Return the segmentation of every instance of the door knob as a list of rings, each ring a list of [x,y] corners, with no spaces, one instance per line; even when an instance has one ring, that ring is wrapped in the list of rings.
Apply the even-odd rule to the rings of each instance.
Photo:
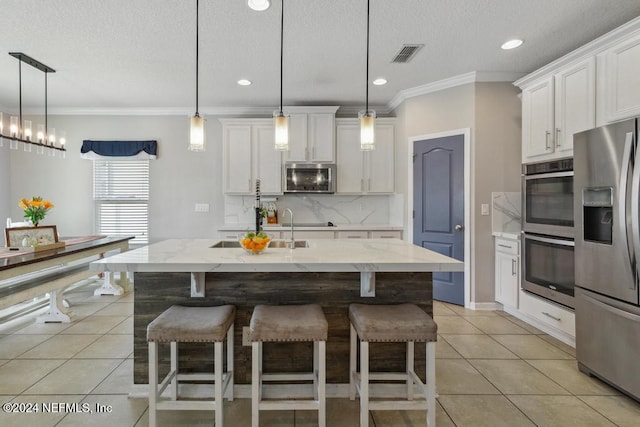
[[[457,231],[461,231],[464,227],[462,225],[458,224],[456,225],[455,225],[454,229]]]

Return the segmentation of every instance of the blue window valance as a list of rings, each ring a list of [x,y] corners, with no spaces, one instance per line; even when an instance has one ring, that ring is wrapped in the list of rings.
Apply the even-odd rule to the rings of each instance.
[[[81,157],[87,159],[107,159],[115,157],[137,159],[155,159],[157,155],[157,140],[137,141],[106,141],[84,140],[81,149]]]

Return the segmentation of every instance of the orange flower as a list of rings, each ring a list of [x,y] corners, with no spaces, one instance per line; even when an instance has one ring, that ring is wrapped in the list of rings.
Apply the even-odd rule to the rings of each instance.
[[[31,201],[25,198],[21,198],[18,205],[24,212],[24,217],[31,220],[32,223],[37,226],[40,221],[44,218],[49,209],[53,208],[55,206],[49,201],[45,200],[41,197],[32,197]]]

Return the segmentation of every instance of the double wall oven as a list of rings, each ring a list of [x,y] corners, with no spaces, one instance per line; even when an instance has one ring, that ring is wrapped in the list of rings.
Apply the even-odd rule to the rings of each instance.
[[[574,286],[575,282],[574,270],[573,159],[563,159],[554,161],[523,165],[522,189],[523,197],[523,220],[522,263],[523,273],[522,288],[528,291],[573,309]]]

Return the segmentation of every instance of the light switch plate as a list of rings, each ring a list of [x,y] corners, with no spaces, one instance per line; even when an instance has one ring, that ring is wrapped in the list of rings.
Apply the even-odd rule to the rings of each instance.
[[[489,214],[489,205],[487,204],[481,204],[481,215],[486,216],[490,215]]]
[[[195,212],[209,212],[209,204],[205,203],[196,203],[195,206]]]

